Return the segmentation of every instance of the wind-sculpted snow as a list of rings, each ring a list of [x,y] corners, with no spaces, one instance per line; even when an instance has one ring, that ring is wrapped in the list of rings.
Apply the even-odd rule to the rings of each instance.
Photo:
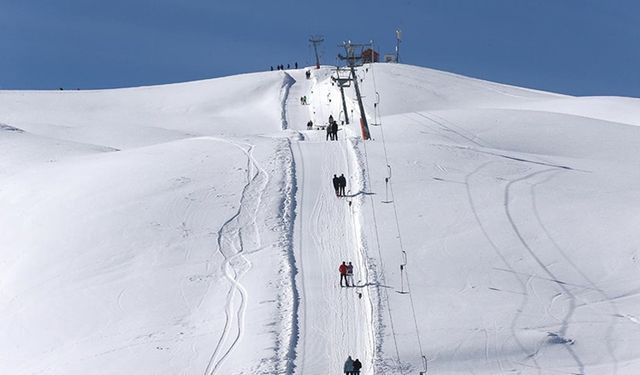
[[[369,64],[357,70],[373,141],[360,141],[359,112],[352,88],[347,88],[345,115],[338,87],[330,80],[336,69],[325,66],[305,78],[305,69],[260,73],[172,85],[96,91],[0,91],[0,333],[0,374],[340,374],[347,355],[362,360],[362,374],[418,374],[428,363],[428,374],[637,374],[640,370],[640,249],[640,157],[640,106],[637,99],[605,97],[578,98],[519,88],[401,64]],[[337,267],[344,260],[355,264],[356,288],[340,288]],[[346,198],[335,197],[330,177],[344,173],[348,183]],[[330,114],[339,122],[338,141],[327,141],[325,129]],[[317,128],[306,129],[310,119]]]

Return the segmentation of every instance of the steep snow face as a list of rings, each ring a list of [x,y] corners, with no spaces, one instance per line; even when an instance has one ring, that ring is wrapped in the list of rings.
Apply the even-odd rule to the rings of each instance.
[[[346,88],[345,113],[331,66],[312,71],[308,80],[302,70],[253,74],[174,85],[98,91],[30,92],[0,91],[0,225],[2,237],[0,256],[0,374],[91,374],[136,373],[181,374],[339,374],[348,355],[363,361],[362,374],[413,374],[425,369],[438,374],[553,373],[636,374],[640,371],[639,252],[640,155],[640,110],[637,100],[628,98],[576,98],[503,85],[402,64],[373,64],[357,69],[373,141],[360,141],[359,114],[352,87]],[[352,261],[355,267],[355,288],[340,288],[337,268],[341,261]],[[344,173],[347,179],[347,197],[335,197],[330,177]],[[338,141],[328,141],[324,128],[330,114],[339,122]]]

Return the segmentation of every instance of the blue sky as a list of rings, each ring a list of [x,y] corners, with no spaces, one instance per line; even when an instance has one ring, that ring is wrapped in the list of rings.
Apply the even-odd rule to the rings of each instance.
[[[391,52],[394,47],[394,29],[403,29],[402,61],[500,82],[578,95],[619,95],[640,97],[640,1],[632,0],[333,0],[325,1],[283,0],[224,0],[0,0],[0,88],[39,89],[64,88],[106,88],[186,81],[269,69],[271,65],[293,63],[312,64],[313,55],[307,41],[309,34],[324,34],[323,62],[333,64],[341,40],[374,41],[382,52]]]

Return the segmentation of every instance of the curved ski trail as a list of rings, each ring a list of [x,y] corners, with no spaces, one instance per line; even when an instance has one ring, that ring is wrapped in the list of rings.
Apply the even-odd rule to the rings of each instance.
[[[242,338],[244,331],[244,316],[248,295],[246,290],[240,282],[241,277],[252,267],[251,263],[243,254],[262,247],[256,218],[262,202],[262,197],[268,183],[268,174],[260,166],[252,155],[254,146],[249,144],[247,150],[241,145],[233,143],[247,156],[247,182],[243,189],[237,212],[230,219],[226,221],[218,232],[217,239],[218,250],[224,258],[221,268],[225,276],[231,285],[226,297],[225,306],[225,322],[222,334],[219,339],[205,371],[205,375],[214,375],[234,348]]]

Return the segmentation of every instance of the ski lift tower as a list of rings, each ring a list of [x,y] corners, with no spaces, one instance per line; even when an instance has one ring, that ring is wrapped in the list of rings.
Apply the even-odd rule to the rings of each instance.
[[[341,47],[345,48],[346,56],[338,55],[338,59],[346,61],[351,72],[351,78],[353,82],[360,112],[360,122],[363,141],[371,139],[367,120],[356,74],[355,67],[362,65],[362,52],[366,47],[371,48],[373,42],[366,44],[356,44],[349,41],[344,43]]]
[[[341,95],[343,110],[345,123],[349,125],[349,117],[347,111],[346,101],[344,93],[344,88],[350,86],[351,78],[349,71],[347,77],[341,76],[341,68],[336,66],[336,76],[331,79],[336,82],[340,90]]]
[[[316,61],[316,69],[320,69],[320,61],[318,51],[318,45],[320,45],[324,40],[325,39],[321,36],[317,35],[316,36],[312,36],[309,40],[310,43],[312,43],[314,49]]]

